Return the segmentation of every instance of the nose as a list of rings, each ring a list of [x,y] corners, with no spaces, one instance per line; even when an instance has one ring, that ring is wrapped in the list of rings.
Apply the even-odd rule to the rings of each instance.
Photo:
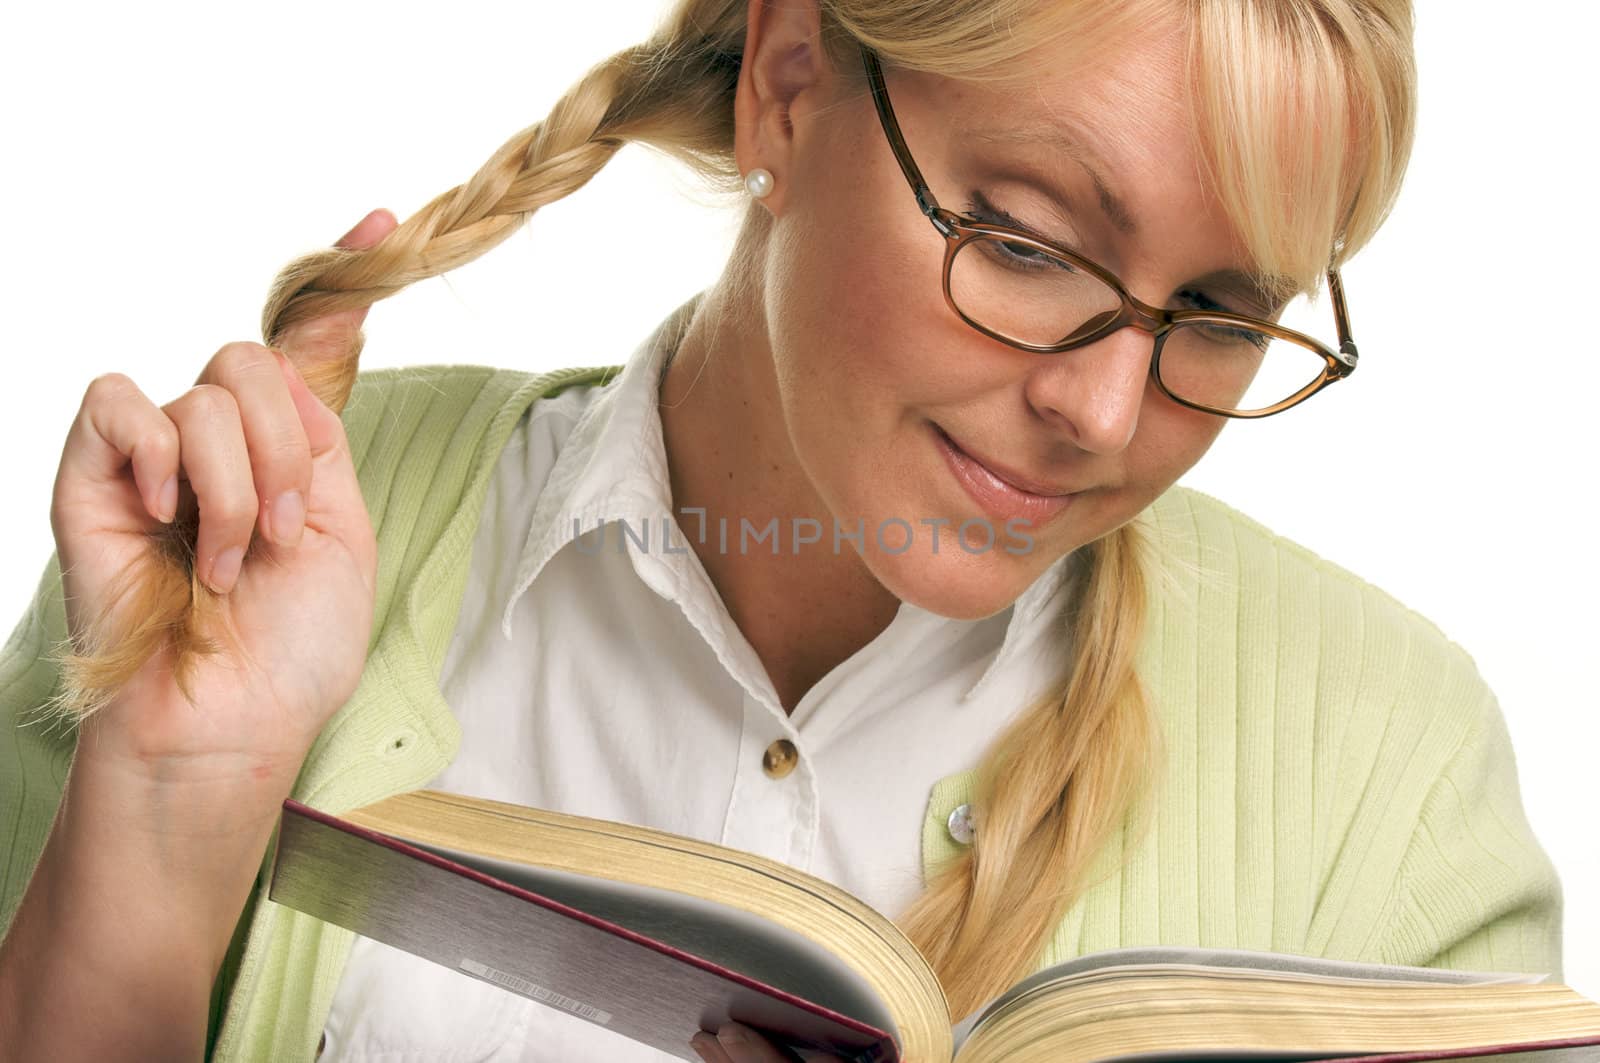
[[[1128,447],[1137,429],[1140,410],[1150,383],[1150,367],[1155,339],[1149,332],[1136,327],[1124,327],[1081,347],[1040,357],[1024,384],[1028,402],[1048,423],[1082,449],[1097,454],[1115,454]]]

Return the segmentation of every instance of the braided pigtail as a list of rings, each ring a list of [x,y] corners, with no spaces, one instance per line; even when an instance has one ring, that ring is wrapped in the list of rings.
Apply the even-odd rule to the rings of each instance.
[[[261,317],[267,346],[276,345],[290,326],[336,312],[364,308],[417,282],[468,263],[500,244],[540,208],[583,187],[626,142],[646,144],[684,162],[718,188],[734,188],[732,101],[744,36],[744,4],[728,1],[678,10],[650,39],[597,63],[557,101],[546,118],[512,136],[468,181],[437,196],[370,249],[326,248],[289,262],[273,282]],[[114,630],[108,612],[87,622],[79,648],[67,647],[57,653],[61,682],[46,711],[73,724],[104,708],[154,654],[169,652],[178,688],[191,700],[194,664],[219,648],[206,631],[215,630],[219,597],[198,577],[195,556],[198,516],[182,515],[151,533],[157,542],[152,564],[125,572],[109,598],[130,603],[115,612],[136,622]],[[295,363],[310,390],[335,413],[343,410],[356,379],[363,339],[358,332],[350,349],[335,356]]]
[[[1063,637],[1073,640],[1072,665],[1066,680],[1018,716],[994,742],[979,769],[973,795],[979,818],[973,844],[942,868],[898,922],[938,973],[954,1015],[966,1016],[1031,971],[1042,941],[1070,903],[1093,884],[1088,875],[1102,847],[1121,827],[1126,810],[1146,807],[1137,800],[1159,774],[1160,732],[1134,667],[1147,615],[1146,580],[1141,558],[1145,532],[1134,521],[1085,546]]]

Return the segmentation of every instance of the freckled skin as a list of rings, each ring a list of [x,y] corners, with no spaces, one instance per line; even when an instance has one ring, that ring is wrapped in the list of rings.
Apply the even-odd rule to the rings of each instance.
[[[723,278],[707,293],[664,380],[662,417],[676,504],[758,523],[802,517],[869,529],[864,542],[830,550],[830,538],[800,554],[726,554],[695,544],[702,562],[790,708],[811,685],[888,625],[901,599],[956,619],[988,616],[1010,605],[1054,560],[1130,521],[1205,453],[1227,420],[1181,407],[1158,392],[1148,373],[1153,337],[1129,328],[1066,354],[1040,356],[991,340],[955,317],[941,293],[942,239],[917,208],[860,78],[843,83],[806,39],[817,31],[815,4],[756,6],[735,108],[740,172],[762,165],[776,176],[773,192],[754,204]],[[1182,78],[1184,40],[1176,25],[1171,34],[1139,36],[1088,70],[1048,61],[1034,94],[887,68],[887,86],[907,144],[941,205],[962,211],[975,185],[1023,217],[1055,219],[1042,192],[983,176],[984,156],[1015,149],[975,146],[949,132],[960,125],[995,120],[1051,122],[1069,116],[1092,140],[1108,181],[1140,223],[1137,237],[1123,235],[1100,213],[1090,177],[1073,161],[1044,156],[1068,181],[1074,236],[1143,300],[1165,306],[1185,281],[1217,268],[1248,265],[1240,241],[1201,176]],[[950,473],[930,431],[930,420],[996,462],[1085,492],[1053,520],[1026,530],[1034,545],[1025,553],[963,551],[954,536],[961,520],[984,515]],[[897,555],[880,549],[870,530],[892,517],[915,528],[913,547]],[[947,519],[936,556],[925,519]],[[997,544],[1020,542],[997,525]],[[890,526],[885,546],[904,541]]]

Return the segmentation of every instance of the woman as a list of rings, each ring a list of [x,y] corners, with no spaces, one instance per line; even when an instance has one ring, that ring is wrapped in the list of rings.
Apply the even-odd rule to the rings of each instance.
[[[286,268],[264,314],[269,345],[224,346],[187,394],[159,409],[123,377],[96,380],[66,443],[52,511],[59,563],[4,661],[11,717],[45,700],[84,722],[80,739],[16,728],[8,851],[33,880],[6,884],[0,1003],[25,1057],[108,1051],[229,1058],[332,1058],[658,1058],[578,1021],[263,903],[257,870],[284,795],[338,810],[423,784],[642,822],[778,855],[842,883],[896,917],[930,959],[961,1016],[1040,964],[1118,944],[1196,943],[1447,966],[1560,972],[1559,886],[1522,815],[1500,712],[1465,654],[1401,605],[1211,499],[1172,487],[1230,420],[1287,411],[1354,371],[1357,355],[1335,270],[1371,238],[1397,192],[1411,137],[1410,10],[1399,3],[1123,4],[753,4],[683,0],[648,43],[603,63],[470,180],[399,225],[375,212],[331,250]],[[626,365],[535,380],[468,366],[447,374],[356,374],[359,321],[370,302],[488,251],[536,208],[579,188],[626,141],[655,144],[752,195],[724,278],[664,322]],[[619,555],[600,536],[668,512],[688,555],[637,543]],[[725,1031],[692,1042],[706,1060],[779,1059],[778,1048]],[[785,541],[724,545],[721,524],[772,518]],[[1326,277],[1330,292],[1296,333],[1275,327]],[[66,634],[80,657],[34,666]]]

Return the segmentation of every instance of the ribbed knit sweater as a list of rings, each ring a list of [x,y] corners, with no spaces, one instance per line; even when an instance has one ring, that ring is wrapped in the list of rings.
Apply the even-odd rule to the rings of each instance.
[[[1150,580],[1150,615],[1137,666],[1161,725],[1166,767],[1150,798],[1151,830],[1125,833],[1102,856],[1109,873],[1074,904],[1044,944],[1039,966],[1106,948],[1150,944],[1260,949],[1367,961],[1503,971],[1539,971],[1561,980],[1561,883],[1524,815],[1513,752],[1500,707],[1467,654],[1429,621],[1357,577],[1201,492],[1173,486],[1146,512],[1162,572]],[[342,415],[380,550],[374,628],[365,671],[354,695],[326,726],[307,757],[291,796],[335,813],[427,784],[455,755],[460,731],[437,683],[464,592],[470,550],[491,470],[517,422],[537,398],[576,384],[603,384],[621,370],[612,366],[534,374],[469,364],[363,372]],[[215,988],[208,1060],[310,1059],[354,935],[265,900],[270,847]],[[45,653],[67,637],[58,558],[52,553],[28,608],[0,653],[0,925],[8,925],[44,846],[75,749],[75,733],[19,725],[54,692],[59,677]],[[945,818],[972,793],[970,772],[936,782],[920,839],[925,876],[957,851]]]

